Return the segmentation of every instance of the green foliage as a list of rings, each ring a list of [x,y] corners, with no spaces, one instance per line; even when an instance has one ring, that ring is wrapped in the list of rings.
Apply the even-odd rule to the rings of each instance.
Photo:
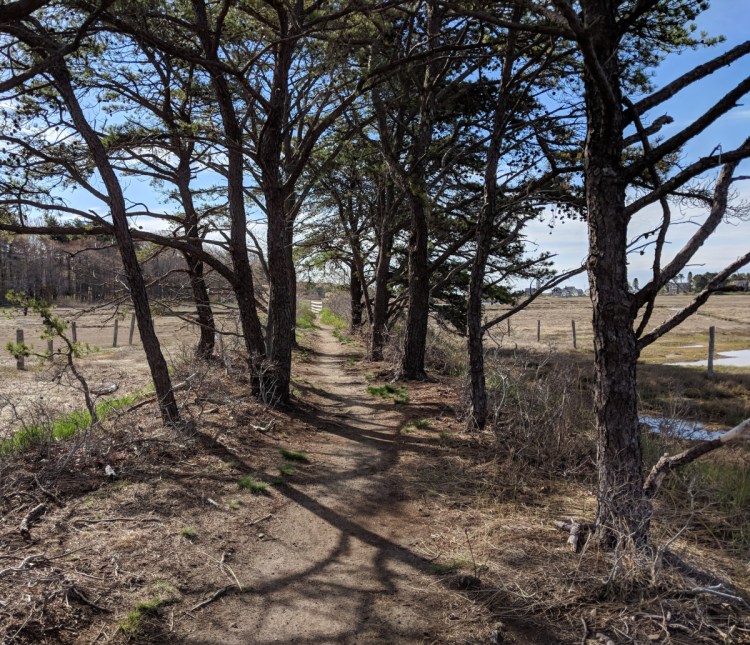
[[[259,482],[250,476],[246,476],[239,480],[238,484],[241,488],[249,491],[256,494],[266,493],[268,488],[268,483]]]
[[[297,329],[304,330],[311,330],[316,328],[315,321],[315,315],[309,307],[309,306],[305,307],[298,307],[297,312],[296,325]]]
[[[197,530],[193,527],[188,526],[180,530],[180,535],[185,538],[192,541],[197,537]]]
[[[88,430],[91,425],[91,416],[88,410],[76,410],[50,422],[25,426],[0,442],[0,455],[10,455],[17,454],[49,441],[63,441],[74,437],[78,432]],[[149,395],[144,389],[119,398],[99,402],[96,406],[96,414],[99,420],[103,420],[114,413],[130,406]]]
[[[280,448],[279,451],[282,457],[288,461],[309,464],[310,460],[306,453],[302,451],[288,450],[290,449]]]
[[[406,389],[403,385],[396,387],[390,384],[386,384],[381,386],[370,386],[366,389],[368,393],[374,396],[386,399],[392,399],[395,404],[405,404],[409,402],[409,397]]]
[[[321,323],[331,326],[336,330],[342,330],[348,327],[346,320],[336,314],[328,308],[323,308],[320,314],[320,319]]]

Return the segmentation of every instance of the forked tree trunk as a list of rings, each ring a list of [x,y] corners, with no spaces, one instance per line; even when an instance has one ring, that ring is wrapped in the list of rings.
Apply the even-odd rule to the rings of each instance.
[[[610,547],[627,540],[641,547],[647,542],[652,507],[643,490],[642,453],[637,407],[636,364],[638,355],[633,327],[634,319],[627,278],[627,236],[628,220],[625,213],[625,186],[622,167],[622,118],[617,26],[614,19],[614,10],[597,0],[586,0],[583,5],[593,49],[611,90],[611,99],[591,69],[591,60],[587,61],[584,77],[587,117],[587,134],[584,155],[589,242],[588,272],[593,306],[594,354],[595,373],[594,408],[596,418],[598,485],[597,533],[601,543]]]
[[[180,416],[173,390],[167,364],[154,328],[145,283],[137,257],[136,250],[128,227],[126,206],[119,181],[110,163],[105,149],[100,139],[88,122],[72,87],[69,71],[64,62],[60,61],[49,68],[54,78],[60,95],[67,107],[76,128],[86,143],[106,189],[116,239],[132,301],[140,335],[152,378],[162,419],[167,424],[179,424]]]

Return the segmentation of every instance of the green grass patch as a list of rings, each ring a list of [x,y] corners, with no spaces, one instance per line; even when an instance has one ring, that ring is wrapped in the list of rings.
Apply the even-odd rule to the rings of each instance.
[[[181,536],[189,540],[194,540],[197,536],[197,530],[193,527],[184,527],[180,532]]]
[[[308,464],[310,461],[309,457],[302,451],[298,451],[281,448],[279,451],[283,458],[288,461]]]
[[[278,469],[281,475],[288,476],[293,475],[296,471],[295,465],[289,464],[284,464],[280,466],[279,465]]]
[[[347,321],[327,308],[323,308],[321,311],[319,316],[321,323],[331,326],[336,330],[340,331],[348,327]]]
[[[239,480],[238,484],[241,488],[249,491],[256,494],[266,493],[268,488],[268,484],[263,482],[259,482],[255,480],[250,476],[246,476]]]
[[[35,446],[50,441],[62,441],[72,438],[80,431],[89,429],[91,425],[91,416],[88,410],[76,410],[49,422],[22,427],[12,435],[0,442],[0,456],[7,456],[20,453],[30,449]],[[129,407],[149,395],[144,391],[138,391],[118,398],[99,402],[96,406],[96,413],[99,420],[104,420],[116,412]]]
[[[152,615],[158,613],[159,607],[163,604],[163,600],[158,595],[154,595],[150,600],[138,602],[134,609],[127,613],[124,619],[118,623],[118,627],[125,633],[132,636],[138,634],[141,630],[143,617],[150,614]]]
[[[409,397],[406,389],[403,385],[396,387],[390,384],[386,384],[381,386],[369,386],[366,391],[373,396],[374,396],[386,399],[392,399],[395,404],[405,404],[409,402]]]
[[[298,307],[297,311],[296,328],[300,330],[307,331],[312,330],[316,328],[315,319],[315,315],[309,307]]]

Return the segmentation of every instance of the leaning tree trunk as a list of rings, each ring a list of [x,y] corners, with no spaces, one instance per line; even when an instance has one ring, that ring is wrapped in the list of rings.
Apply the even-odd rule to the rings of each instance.
[[[107,192],[114,231],[132,301],[140,335],[154,385],[159,407],[163,421],[168,424],[179,424],[180,416],[173,390],[167,364],[162,352],[152,319],[145,283],[128,225],[126,206],[119,181],[109,161],[103,144],[87,120],[72,87],[69,71],[62,60],[50,68],[61,96],[67,107],[75,126],[87,145]]]
[[[637,412],[636,365],[638,354],[633,326],[634,318],[627,278],[627,238],[628,220],[625,213],[625,184],[622,166],[622,113],[617,50],[618,36],[613,11],[597,1],[587,0],[584,4],[595,56],[601,62],[599,73],[605,75],[611,94],[603,89],[601,77],[590,71],[591,61],[587,60],[584,76],[587,113],[587,133],[584,155],[589,242],[588,272],[593,306],[594,354],[595,375],[594,410],[596,419],[598,484],[597,532],[601,542],[610,547],[625,541],[642,547],[647,541],[652,507],[643,490],[642,455],[639,421]]]

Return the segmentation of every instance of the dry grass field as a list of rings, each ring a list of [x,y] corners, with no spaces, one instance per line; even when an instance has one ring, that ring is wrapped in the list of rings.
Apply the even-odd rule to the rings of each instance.
[[[641,361],[649,363],[672,363],[705,359],[707,354],[709,326],[716,326],[716,352],[750,349],[750,295],[734,294],[714,297],[696,314],[642,352]],[[576,323],[577,353],[593,353],[592,313],[590,299],[585,296],[572,298],[541,297],[530,306],[510,319],[510,335],[505,323],[498,325],[488,341],[501,341],[504,347],[516,345],[525,348],[542,349],[550,346],[559,351],[573,351],[572,320]],[[657,300],[649,329],[668,319],[692,300],[690,296],[660,296]],[[503,311],[502,307],[490,308],[487,315],[491,317]],[[537,320],[540,324],[540,342],[537,342]]]
[[[34,352],[42,354],[47,350],[47,341],[41,339],[42,327],[39,318],[31,312],[26,316],[11,309],[0,310],[0,433],[9,426],[19,425],[19,418],[33,409],[37,416],[44,413],[61,414],[83,407],[83,397],[75,382],[66,377],[58,379],[60,359],[49,361],[36,357],[26,358],[26,368],[23,372],[16,369],[16,361],[5,348],[9,341],[15,342],[17,329],[23,329],[26,344],[31,345]],[[118,384],[116,397],[142,389],[150,384],[149,371],[136,325],[133,337],[133,343],[129,345],[130,311],[120,316],[117,347],[113,347],[115,310],[109,307],[86,311],[62,307],[55,310],[58,315],[69,323],[76,322],[78,342],[89,345],[85,355],[76,362],[92,387],[107,384]],[[164,352],[170,365],[190,356],[197,339],[196,327],[180,317],[191,313],[186,309],[177,315],[155,316],[155,325]],[[234,330],[233,317],[229,313],[216,316],[220,327]],[[55,341],[53,351],[57,351],[60,341]]]

